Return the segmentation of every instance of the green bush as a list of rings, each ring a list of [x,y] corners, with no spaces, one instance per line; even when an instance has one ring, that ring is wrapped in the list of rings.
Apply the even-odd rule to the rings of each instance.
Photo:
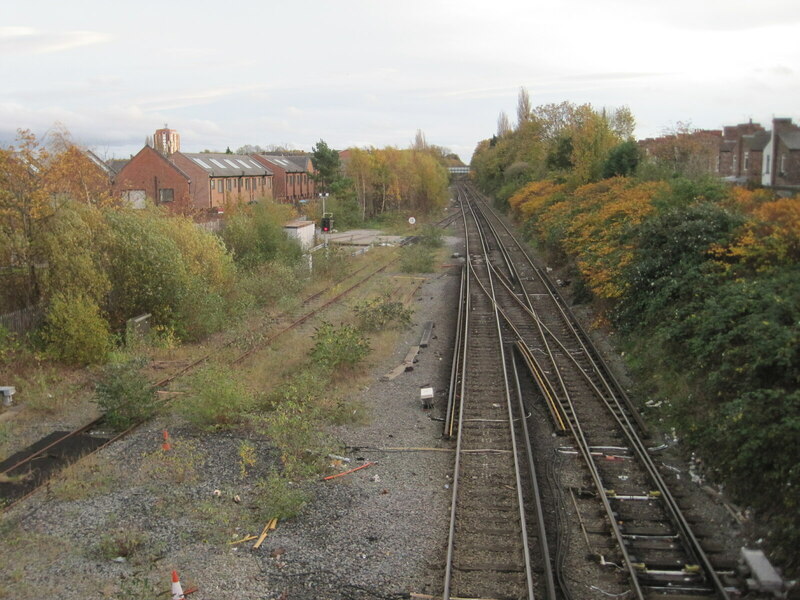
[[[66,295],[58,293],[52,299],[46,317],[42,335],[45,342],[48,354],[59,360],[72,364],[86,365],[105,362],[112,347],[112,339],[108,324],[96,303],[88,297],[81,294],[73,295]]]
[[[354,310],[359,327],[364,331],[369,332],[378,331],[389,328],[405,329],[410,326],[413,313],[411,309],[404,306],[402,302],[392,300],[391,294],[387,293],[381,296],[361,302],[355,306]]]
[[[194,426],[201,430],[210,431],[229,428],[241,421],[245,412],[253,406],[253,396],[241,382],[235,378],[231,371],[218,365],[209,365],[196,372],[192,377],[189,384],[189,393],[182,397],[176,405],[176,411]]]
[[[313,338],[315,343],[310,353],[312,359],[331,370],[340,367],[353,367],[365,358],[368,354],[370,349],[369,344],[363,333],[353,326],[345,324],[336,327],[328,322],[323,322],[316,330]]]
[[[265,523],[271,518],[285,519],[292,518],[298,514],[309,500],[309,495],[285,478],[276,473],[272,473],[268,477],[257,484],[255,503],[260,516],[260,521]]]
[[[105,367],[101,379],[96,385],[94,400],[104,412],[104,420],[110,426],[119,430],[123,430],[152,416],[156,409],[156,397],[155,392],[148,380],[140,371],[144,364],[144,360],[136,359],[128,362],[111,364]]]
[[[419,236],[419,243],[424,247],[433,249],[436,248],[441,248],[444,244],[444,230],[432,224],[427,224],[422,227]]]
[[[296,262],[302,254],[299,244],[284,233],[282,225],[289,218],[289,213],[279,207],[258,203],[241,209],[229,219],[221,233],[225,245],[232,253],[235,261],[246,269],[251,269],[265,262],[278,261],[289,263]]]
[[[351,265],[346,251],[341,248],[334,246],[329,246],[313,254],[313,271],[315,276],[330,279],[343,279],[351,270]]]
[[[435,257],[435,253],[428,247],[418,244],[412,244],[402,248],[400,255],[400,268],[403,273],[428,273],[434,271]]]

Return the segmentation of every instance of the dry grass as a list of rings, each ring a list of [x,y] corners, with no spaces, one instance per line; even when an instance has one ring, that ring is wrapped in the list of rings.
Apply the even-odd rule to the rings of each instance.
[[[101,455],[93,454],[71,464],[62,470],[52,484],[50,489],[55,499],[65,501],[73,501],[107,493],[114,489],[123,476],[120,467]]]

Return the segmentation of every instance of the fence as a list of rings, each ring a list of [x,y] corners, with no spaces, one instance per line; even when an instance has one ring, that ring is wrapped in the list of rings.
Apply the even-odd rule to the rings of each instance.
[[[35,328],[41,322],[43,315],[43,311],[41,307],[37,306],[31,306],[13,312],[0,315],[0,325],[7,330],[21,335]]]

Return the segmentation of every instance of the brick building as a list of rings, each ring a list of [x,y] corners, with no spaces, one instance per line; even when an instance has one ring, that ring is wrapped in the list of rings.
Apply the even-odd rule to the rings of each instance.
[[[288,202],[296,204],[303,200],[308,200],[315,197],[315,183],[313,177],[314,171],[312,161],[308,155],[287,155],[265,154],[253,154],[253,158],[272,171],[274,175],[274,199],[279,202]]]
[[[800,128],[788,118],[775,118],[773,122],[773,126],[763,152],[761,170],[762,176],[761,183],[765,186],[788,189],[800,188]]]
[[[204,214],[222,212],[227,207],[234,204],[272,198],[273,171],[247,155],[211,153],[181,153],[178,148],[170,154],[165,154],[146,145],[142,150],[123,166],[116,176],[114,189],[116,194],[124,198],[133,206],[142,207],[148,197],[156,204],[166,206],[171,212],[199,217]],[[172,141],[179,143],[179,138],[173,136]]]
[[[730,182],[742,184],[749,183],[793,191],[800,188],[800,128],[788,118],[775,118],[772,123],[772,130],[766,130],[760,124],[751,122],[726,127],[720,132],[715,130],[699,131],[642,140],[638,143],[645,155],[656,161],[692,172],[716,174]]]

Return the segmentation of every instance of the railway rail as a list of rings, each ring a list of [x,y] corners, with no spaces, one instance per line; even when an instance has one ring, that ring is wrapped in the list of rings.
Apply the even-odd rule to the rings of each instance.
[[[537,564],[538,573],[554,571],[560,597],[583,598],[586,586],[598,593],[650,599],[675,595],[728,598],[731,582],[724,583],[654,461],[646,441],[647,431],[637,411],[561,298],[552,282],[533,262],[502,220],[471,187],[461,184],[458,194],[472,222],[466,225],[468,238],[480,238],[484,253],[468,252],[470,275],[462,285],[468,299],[461,313],[444,434],[462,446],[461,436],[471,417],[462,411],[479,397],[492,397],[503,390],[509,397],[508,354],[512,355],[511,370],[520,377],[519,391],[526,394],[524,408],[508,418],[525,422],[528,409],[544,409],[551,433],[571,436],[572,444],[568,447],[548,447],[540,437],[530,442],[534,448],[533,471],[545,472],[556,461],[565,466],[562,473],[549,470],[546,485],[539,485],[534,475],[525,494],[530,502],[541,492],[539,503],[551,507],[552,520],[541,524],[537,532],[540,561],[550,553],[554,558]],[[477,341],[474,317],[485,312],[475,307],[489,303],[498,317],[498,334],[513,342],[493,342],[493,349]],[[500,355],[506,371],[504,380],[495,379],[474,368],[487,360],[486,353]],[[476,377],[488,384],[488,388],[470,386],[473,371]],[[510,597],[501,586],[499,596],[484,589],[485,597]],[[585,561],[584,543],[593,561]],[[536,585],[550,594],[554,593],[540,582]],[[454,490],[453,512],[458,503]],[[444,598],[452,597],[445,586]],[[509,452],[521,454],[517,447]]]

